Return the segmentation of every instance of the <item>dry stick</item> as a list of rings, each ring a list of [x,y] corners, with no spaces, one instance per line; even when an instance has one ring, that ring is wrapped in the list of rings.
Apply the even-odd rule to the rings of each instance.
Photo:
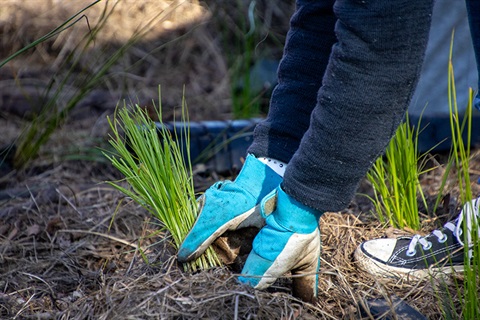
[[[61,192],[58,188],[55,188],[55,190],[69,205],[79,214],[82,219],[83,217],[82,211],[81,213],[72,202],[62,193]]]
[[[234,320],[238,320],[238,313],[239,301],[239,297],[241,296],[237,295],[236,295],[235,299],[234,314]]]
[[[34,298],[35,294],[36,293],[32,294],[33,295],[29,297],[29,298],[24,304],[21,309],[17,312],[13,319],[17,319],[18,315],[19,317],[20,315],[23,311],[27,309],[28,305],[33,298]]]
[[[137,309],[141,309],[146,303],[150,301],[152,297],[154,297],[159,294],[169,289],[170,289],[170,287],[176,284],[182,280],[183,279],[179,279],[167,285],[167,286],[160,289],[155,292],[149,294],[149,298],[145,299],[141,304],[137,306]]]
[[[334,265],[327,261],[322,258],[321,257],[321,261],[326,264],[330,266],[330,268],[336,271],[324,272],[324,274],[329,274],[335,276],[343,285],[343,286],[347,288],[348,292],[345,291],[345,288],[343,288],[343,292],[351,297],[358,305],[358,302],[356,298],[356,295],[352,292],[352,288],[349,285],[348,281],[343,273],[339,272],[334,266]]]
[[[311,304],[310,303],[309,308],[310,308],[321,314],[325,317],[332,318],[330,319],[338,320],[338,317],[335,316],[320,308],[315,305]]]
[[[51,286],[44,280],[40,277],[32,274],[30,273],[24,272],[20,272],[20,273],[25,275],[36,279],[44,283],[49,288],[50,292],[52,295],[53,296],[55,295],[53,290]]]
[[[137,245],[132,243],[132,241],[128,241],[117,237],[97,232],[85,230],[73,229],[61,229],[63,230],[59,230],[56,232],[73,233],[82,233],[100,236],[111,240],[116,241],[129,246],[138,250],[139,249],[145,252],[149,249]]]
[[[23,288],[12,292],[5,294],[8,296],[14,296],[15,294],[19,294],[30,290],[34,288],[32,287],[26,287],[28,288]]]
[[[31,198],[35,205],[38,211],[40,212],[40,209],[34,195],[33,194],[28,185],[26,185],[26,187],[31,197]]]
[[[136,261],[136,257],[139,250],[137,246],[137,249],[136,247],[132,258],[126,271],[125,270],[125,275],[128,275],[132,269],[134,264]]]

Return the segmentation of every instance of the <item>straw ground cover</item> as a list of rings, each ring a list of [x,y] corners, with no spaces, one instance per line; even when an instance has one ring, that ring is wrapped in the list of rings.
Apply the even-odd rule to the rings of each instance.
[[[171,120],[182,96],[184,83],[191,120],[231,119],[228,67],[218,37],[222,34],[215,19],[219,4],[212,1],[201,7],[197,2],[151,1],[121,1],[112,17],[113,26],[103,29],[110,34],[98,38],[92,52],[108,53],[118,48],[145,13],[177,5],[170,18],[155,26],[149,38],[136,44],[113,68],[112,76],[89,94],[71,113],[66,121],[39,150],[39,155],[22,170],[14,170],[4,163],[0,171],[0,319],[118,319],[135,318],[182,319],[341,319],[358,318],[360,302],[367,298],[399,296],[431,319],[442,318],[442,312],[438,302],[438,290],[449,291],[459,315],[462,307],[453,280],[439,289],[435,283],[382,282],[358,270],[350,255],[362,240],[388,235],[398,235],[406,232],[380,224],[370,213],[371,203],[358,196],[344,212],[324,214],[321,227],[323,248],[318,304],[305,304],[292,297],[288,277],[277,282],[271,290],[256,291],[239,284],[235,279],[240,263],[196,273],[186,273],[175,259],[175,250],[167,240],[169,235],[160,229],[147,211],[104,182],[123,178],[105,159],[97,147],[107,148],[109,128],[106,116],[112,115],[120,97],[148,106],[158,95],[158,84],[162,84],[162,103],[165,119]],[[28,53],[21,56],[0,70],[2,90],[0,116],[0,146],[13,142],[37,105],[32,105],[52,75],[52,70],[72,42],[89,27],[80,23],[74,29]],[[58,25],[76,9],[57,6],[61,2],[4,0],[0,11],[1,57],[8,56],[3,50],[36,39]],[[435,215],[421,219],[421,231],[425,232],[441,225],[459,206],[459,188],[455,171],[451,171],[444,187],[444,196]],[[236,171],[223,176],[207,167],[200,165],[193,167],[195,191],[202,191],[218,179],[235,177]],[[420,178],[428,202],[433,200],[442,185],[443,169],[439,167]],[[469,171],[473,183],[480,174],[480,155],[478,149],[472,149]],[[279,13],[267,3],[257,2],[262,17],[272,16],[275,22],[286,12]],[[86,55],[84,65],[74,72],[95,70]],[[359,191],[371,195],[371,190],[365,181]],[[231,233],[226,241],[232,243],[241,238]],[[472,183],[472,194],[479,195],[479,186]],[[447,155],[434,155],[443,164]],[[223,8],[222,14],[236,11]],[[96,12],[91,12],[88,19],[94,19]],[[464,277],[458,274],[459,284]]]

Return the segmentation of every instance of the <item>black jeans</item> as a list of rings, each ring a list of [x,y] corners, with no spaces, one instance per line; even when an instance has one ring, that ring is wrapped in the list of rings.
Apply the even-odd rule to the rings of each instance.
[[[433,0],[365,0],[309,1],[297,0],[297,10],[292,17],[283,57],[278,70],[278,84],[273,93],[267,118],[257,125],[249,152],[257,156],[267,156],[289,163],[282,186],[286,193],[306,205],[322,211],[338,211],[346,207],[351,200],[359,183],[378,156],[382,154],[404,116],[419,77],[430,28]]]

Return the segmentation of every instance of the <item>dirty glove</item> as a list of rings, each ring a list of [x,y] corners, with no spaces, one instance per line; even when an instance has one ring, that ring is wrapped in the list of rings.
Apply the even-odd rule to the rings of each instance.
[[[258,204],[263,197],[277,187],[283,178],[268,166],[253,156],[249,154],[240,172],[235,181],[221,181],[214,184],[197,200],[199,207],[197,220],[180,247],[178,254],[178,261],[185,262],[198,258],[208,247],[214,241],[226,231],[244,227],[254,226],[261,228],[265,223],[258,210]]]
[[[252,250],[244,266],[241,277],[239,277],[240,282],[247,283],[257,289],[265,289],[274,283],[276,279],[291,271],[293,278],[293,294],[305,301],[314,301],[317,295],[318,272],[320,264],[320,234],[318,225],[321,212],[305,206],[287,195],[279,186],[278,188],[264,198],[261,202],[260,208],[262,216],[266,217],[266,226],[262,228],[254,240]]]

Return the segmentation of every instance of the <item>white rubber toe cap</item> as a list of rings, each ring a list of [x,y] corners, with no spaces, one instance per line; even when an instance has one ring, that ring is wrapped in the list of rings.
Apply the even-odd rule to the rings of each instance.
[[[367,241],[362,244],[362,248],[364,252],[372,257],[374,257],[378,260],[385,262],[387,262],[392,255],[394,249],[397,241],[396,239],[386,238],[381,239],[376,239]]]

